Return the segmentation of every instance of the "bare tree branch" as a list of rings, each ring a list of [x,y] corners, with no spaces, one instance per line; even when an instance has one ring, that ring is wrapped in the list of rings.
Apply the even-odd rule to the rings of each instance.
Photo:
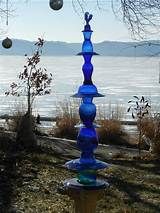
[[[96,3],[97,10],[98,9],[103,11],[106,6],[109,7],[111,2],[111,7],[116,17],[117,17],[122,20],[130,31],[134,38],[145,38],[145,36],[150,34],[152,35],[160,32],[160,0],[102,0],[104,1],[98,0],[93,0],[93,4]],[[75,11],[79,14],[80,10],[83,14],[84,13],[85,7],[85,1],[87,4],[87,0],[72,0],[72,4]]]
[[[156,33],[159,31],[160,21],[160,1],[158,0],[112,0],[112,6],[114,13],[118,16],[123,18],[123,21],[131,32],[134,37],[138,36],[139,37],[144,38],[146,34],[151,34]]]

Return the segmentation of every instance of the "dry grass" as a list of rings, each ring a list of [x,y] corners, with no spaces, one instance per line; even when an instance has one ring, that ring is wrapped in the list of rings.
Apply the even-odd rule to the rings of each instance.
[[[19,127],[22,116],[24,115],[26,111],[25,110],[25,106],[23,102],[21,104],[21,102],[19,103],[15,102],[12,109],[11,110],[12,119],[10,119],[12,120],[8,119],[6,121],[8,128],[8,130],[13,132],[17,132],[18,128]]]
[[[56,128],[54,130],[54,136],[57,137],[61,138],[76,139],[77,134],[77,130],[75,129],[75,125],[76,125],[78,120],[76,119],[78,118],[71,117],[73,118],[69,117],[71,116],[65,115],[66,116],[62,118],[58,118],[56,122]]]
[[[126,140],[128,140],[126,133],[125,133],[119,120],[122,115],[122,109],[118,106],[112,108],[110,104],[108,115],[105,114],[104,108],[101,112],[99,108],[97,115],[98,119],[97,123],[101,126],[98,130],[99,137],[100,139],[100,143],[109,144],[119,144],[123,145],[124,144],[128,144]],[[64,101],[58,105],[57,110],[59,112],[57,116],[58,118],[56,124],[56,128],[53,129],[51,133],[56,137],[72,139],[76,139],[78,133],[78,129],[75,128],[75,125],[80,122],[79,116],[78,113],[79,103],[75,102],[68,101]],[[106,116],[110,118],[106,120]],[[109,112],[111,113],[109,117]]]
[[[109,120],[122,120],[123,117],[124,119],[124,107],[122,105],[116,104],[117,105],[113,104],[109,103],[110,104],[98,106],[97,109],[97,119],[100,120],[108,119]]]
[[[156,154],[160,155],[160,117],[158,116],[154,116],[156,117],[151,117],[142,119],[142,132],[146,137],[147,138],[150,140],[151,146],[151,151]]]
[[[59,112],[57,116],[58,118],[56,122],[56,128],[54,128],[51,132],[55,137],[64,138],[72,139],[76,139],[77,135],[77,130],[75,127],[75,126],[79,121],[78,108],[79,104],[75,102],[67,101],[65,101],[61,103],[57,106],[57,111]]]
[[[99,137],[99,139],[100,143],[105,144],[122,145],[129,145],[129,142],[126,140],[127,136],[127,135],[123,129],[121,124],[119,120],[115,120],[111,119],[110,120],[106,119],[99,121],[100,126],[101,127],[97,129]]]

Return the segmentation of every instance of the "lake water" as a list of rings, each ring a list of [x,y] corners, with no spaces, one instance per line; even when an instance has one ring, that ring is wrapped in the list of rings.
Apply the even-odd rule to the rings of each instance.
[[[95,98],[94,102],[98,107],[103,105],[103,109],[107,109],[108,106],[113,105],[113,106],[117,105],[127,107],[128,105],[128,101],[135,95],[141,97],[142,95],[151,100],[152,108],[159,112],[160,91],[159,76],[159,58],[146,58],[142,57],[138,58],[124,57],[111,57],[93,56],[92,61],[94,66],[94,70],[92,78],[100,93],[104,94],[105,98]],[[45,67],[50,72],[53,74],[52,91],[51,95],[43,96],[37,98],[34,105],[34,111],[42,116],[56,116],[56,109],[59,102],[69,98],[72,95],[77,92],[79,85],[81,85],[83,81],[83,77],[81,69],[83,62],[83,58],[79,56],[67,57],[42,57],[41,61],[41,65]],[[14,81],[17,81],[19,72],[23,71],[23,67],[25,64],[25,57],[21,56],[0,56],[0,99],[1,97],[0,106],[0,114],[12,114],[15,108],[17,108],[20,102],[25,103],[24,97],[20,98],[11,97],[11,96],[6,97],[4,94],[9,88],[9,84]]]

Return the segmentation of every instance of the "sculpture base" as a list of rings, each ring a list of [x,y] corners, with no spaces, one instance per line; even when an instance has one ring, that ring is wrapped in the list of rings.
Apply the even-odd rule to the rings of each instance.
[[[99,180],[97,180],[95,184],[85,185],[79,183],[76,178],[67,180],[64,182],[64,186],[68,195],[70,196],[70,198],[74,200],[74,212],[77,213],[95,213],[96,209],[96,202],[102,198],[104,194],[105,188],[109,186],[109,185],[107,182]]]

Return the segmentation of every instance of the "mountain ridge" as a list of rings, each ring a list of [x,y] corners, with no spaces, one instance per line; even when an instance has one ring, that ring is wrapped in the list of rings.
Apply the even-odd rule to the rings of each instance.
[[[139,57],[144,56],[150,56],[159,55],[160,53],[160,41],[158,40],[154,40],[150,41],[132,42],[118,41],[104,41],[97,43],[93,43],[94,51],[103,56],[124,56],[131,57],[135,56]],[[43,51],[43,55],[50,56],[69,56],[76,55],[80,52],[81,52],[82,47],[82,43],[72,43],[61,41],[46,41],[44,45]],[[4,49],[2,46],[2,41],[0,41],[0,55],[26,55],[24,54],[30,55],[34,52],[35,48],[34,43],[37,41],[31,41],[20,39],[12,39],[13,44],[11,48],[9,49]]]

